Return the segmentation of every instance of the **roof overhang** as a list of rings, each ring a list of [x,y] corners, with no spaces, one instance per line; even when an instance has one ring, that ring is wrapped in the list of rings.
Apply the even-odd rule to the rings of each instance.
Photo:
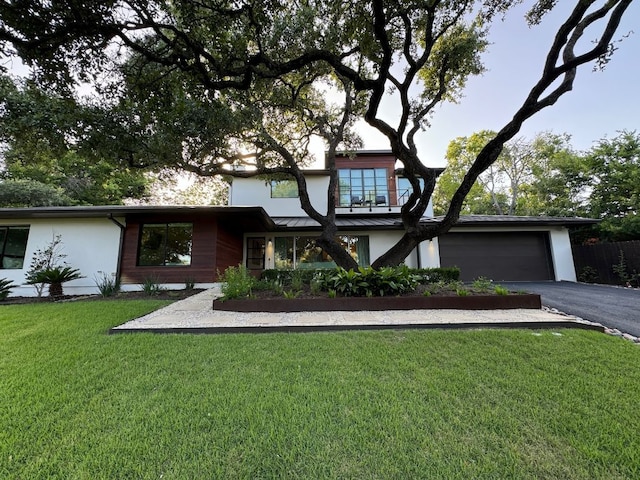
[[[141,206],[78,206],[56,207],[8,208],[0,208],[0,219],[50,219],[105,218],[141,216],[149,215],[158,216],[209,216],[230,223],[239,225],[247,229],[257,229],[272,230],[277,226],[262,207],[254,206],[159,206],[143,205]]]

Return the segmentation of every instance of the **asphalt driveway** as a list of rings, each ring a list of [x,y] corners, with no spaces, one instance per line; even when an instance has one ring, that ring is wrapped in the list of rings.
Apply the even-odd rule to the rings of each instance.
[[[640,289],[630,289],[605,285],[597,285],[568,282],[501,282],[501,284],[515,291],[523,290],[532,293],[540,294],[543,305],[604,325],[611,328],[616,328],[625,333],[640,337]]]

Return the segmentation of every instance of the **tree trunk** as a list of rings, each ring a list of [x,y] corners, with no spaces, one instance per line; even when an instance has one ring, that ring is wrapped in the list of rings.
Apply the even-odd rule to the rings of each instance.
[[[51,283],[49,286],[49,296],[52,297],[59,297],[63,296],[63,288],[62,283],[56,282],[55,283]]]

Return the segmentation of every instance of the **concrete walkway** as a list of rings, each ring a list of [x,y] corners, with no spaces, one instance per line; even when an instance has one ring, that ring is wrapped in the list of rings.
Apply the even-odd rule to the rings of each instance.
[[[160,333],[221,333],[296,332],[334,330],[419,328],[580,328],[605,331],[601,325],[545,309],[487,310],[430,310],[333,312],[255,313],[241,313],[212,310],[212,300],[221,295],[218,289],[210,289],[113,328],[109,333],[125,333],[142,331]]]

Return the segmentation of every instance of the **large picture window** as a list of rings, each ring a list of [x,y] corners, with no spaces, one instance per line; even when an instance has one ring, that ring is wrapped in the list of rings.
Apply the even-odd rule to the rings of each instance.
[[[387,170],[383,168],[373,168],[369,169],[339,169],[339,206],[389,205],[389,197],[387,177]]]
[[[287,268],[334,268],[336,265],[332,258],[321,249],[315,245],[315,237],[309,236],[300,236],[296,237],[291,236],[287,237],[276,237],[274,247],[275,263],[275,267],[280,269]],[[363,236],[341,235],[337,239],[355,260],[362,266],[368,266],[370,263],[369,248],[369,236]]]
[[[29,232],[29,226],[6,226],[0,228],[0,249],[1,254],[0,269],[22,269],[23,267]]]
[[[164,224],[143,224],[141,228],[138,261],[138,266],[186,266],[191,264],[191,260],[193,225],[190,223],[168,223]]]

